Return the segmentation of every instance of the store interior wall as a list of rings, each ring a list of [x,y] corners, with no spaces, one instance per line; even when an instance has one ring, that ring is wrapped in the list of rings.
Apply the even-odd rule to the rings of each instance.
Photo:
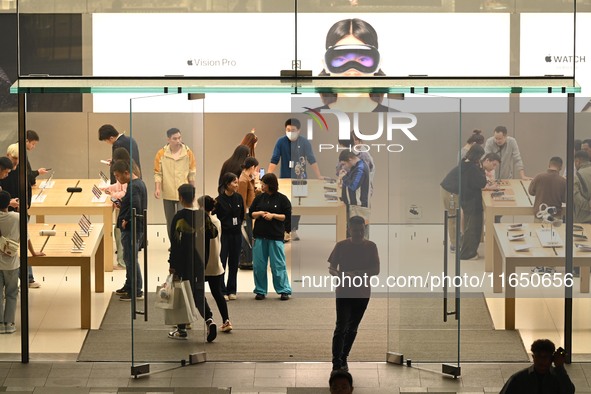
[[[480,128],[487,139],[497,125],[504,124],[511,135],[517,138],[528,177],[545,171],[550,157],[557,155],[566,160],[566,115],[560,114],[518,113],[488,114],[462,114],[461,137],[457,131],[449,135],[440,132],[441,114],[421,114],[421,125],[427,132],[427,143],[407,144],[406,154],[375,154],[376,168],[375,191],[371,202],[374,207],[390,207],[389,223],[442,223],[439,196],[439,184],[447,172],[457,164],[460,138],[462,145],[474,128]],[[33,167],[52,167],[56,178],[97,178],[100,170],[105,172],[109,169],[99,161],[111,157],[111,146],[98,140],[98,128],[105,123],[113,124],[118,130],[129,133],[130,115],[122,113],[27,113],[27,128],[36,130],[42,139],[29,158]],[[204,166],[197,172],[204,179],[198,179],[197,184],[203,184],[207,193],[215,196],[220,168],[247,132],[254,128],[259,139],[256,152],[262,167],[267,168],[275,141],[283,134],[283,123],[291,114],[205,113],[204,118],[204,157],[197,157],[198,166]],[[161,203],[153,198],[153,159],[156,151],[166,143],[165,131],[173,126],[186,131],[182,137],[189,146],[202,138],[194,134],[196,118],[194,114],[153,114],[133,114],[135,133],[140,149],[140,158],[150,198],[149,207],[160,207]],[[2,116],[2,150],[16,138],[16,115],[5,112]],[[339,153],[329,152],[317,156],[322,175],[334,176]],[[591,136],[591,117],[586,114],[578,114],[576,122],[576,138],[584,139]],[[405,211],[411,203],[424,208],[420,219],[411,219]],[[150,223],[164,223],[162,208],[150,211]],[[315,133],[314,143],[334,143],[328,134]],[[386,222],[386,216],[378,211],[373,214],[372,223]],[[451,114],[450,119],[457,122],[457,114]],[[405,194],[405,191],[414,191],[414,195]]]

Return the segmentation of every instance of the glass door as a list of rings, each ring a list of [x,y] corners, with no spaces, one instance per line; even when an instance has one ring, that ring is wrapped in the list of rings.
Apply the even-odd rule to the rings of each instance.
[[[204,202],[203,171],[204,154],[203,143],[203,121],[204,95],[171,94],[134,98],[130,100],[130,134],[122,146],[132,153],[126,162],[112,165],[124,169],[123,181],[132,178],[126,189],[136,211],[127,213],[128,206],[121,206],[118,223],[121,228],[123,219],[129,222],[121,230],[121,239],[127,266],[126,285],[131,290],[129,295],[121,295],[118,307],[126,310],[131,335],[129,344],[133,376],[149,372],[149,363],[157,361],[192,363],[205,361],[206,345],[210,328],[206,321],[211,315],[205,296],[205,264],[209,255],[210,219],[204,208],[211,209],[211,204]],[[126,251],[128,247],[140,250],[137,256]],[[137,266],[135,274],[130,264]]]
[[[459,167],[462,147],[461,98],[456,98],[409,94],[398,100],[389,100],[389,107],[398,112],[389,112],[392,142],[376,157],[384,163],[387,197],[382,206],[387,207],[387,214],[382,215],[381,236],[383,245],[387,245],[381,277],[380,293],[385,298],[388,314],[388,361],[412,366],[414,362],[443,363],[441,372],[455,376],[460,375],[460,361],[461,307],[463,303],[478,303],[481,310],[486,308],[482,294],[476,300],[460,298],[463,285],[460,281],[465,268],[460,265],[461,244],[459,233],[460,196],[464,182]],[[476,223],[470,252],[476,256],[480,238],[477,232],[482,230],[482,221],[479,228]],[[424,181],[433,177],[434,172],[446,187]],[[474,212],[474,218],[482,217],[482,212]]]

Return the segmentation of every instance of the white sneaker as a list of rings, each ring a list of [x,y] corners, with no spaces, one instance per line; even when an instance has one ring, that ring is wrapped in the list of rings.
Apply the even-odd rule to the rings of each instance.
[[[5,323],[5,328],[4,333],[6,334],[10,334],[15,332],[16,330],[15,324],[13,323]]]
[[[227,319],[222,325],[220,328],[221,331],[224,332],[230,332],[233,328],[231,322]]]
[[[296,230],[292,230],[291,233],[291,240],[296,241],[300,240],[300,236],[299,238],[297,231]]]
[[[35,281],[31,282],[29,282],[28,285],[29,288],[40,288],[41,286],[41,284]]]
[[[228,297],[229,300],[235,300],[237,299],[237,295],[235,294],[229,294]]]

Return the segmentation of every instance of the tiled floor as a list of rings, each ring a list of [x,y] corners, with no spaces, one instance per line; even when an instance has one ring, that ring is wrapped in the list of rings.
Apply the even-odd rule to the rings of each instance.
[[[148,393],[193,392],[214,393],[216,388],[229,388],[232,394],[277,393],[327,393],[330,364],[326,363],[208,363],[182,366],[171,364],[151,364],[151,373],[137,378],[130,377],[130,364],[116,363],[35,362],[28,364],[0,362],[0,391],[4,391],[41,394],[46,393]],[[379,363],[352,363],[350,366],[356,393],[404,393],[427,392],[498,393],[506,379],[517,370],[523,368],[528,364],[462,364],[462,375],[456,379],[440,373],[442,367],[437,364],[418,364],[411,367]],[[574,364],[566,367],[578,393],[591,393],[591,364]],[[195,391],[181,391],[190,387]],[[203,391],[195,390],[203,387]]]
[[[215,393],[214,387],[231,387],[231,393],[287,393],[322,393],[326,385],[331,366],[327,363],[208,363],[182,367],[177,364],[153,364],[149,375],[134,379],[130,377],[130,363],[76,363],[76,358],[86,335],[86,330],[79,329],[79,269],[58,267],[35,267],[36,279],[42,283],[42,288],[30,290],[30,337],[31,363],[20,364],[20,333],[0,336],[0,365],[0,391],[47,393],[81,393],[170,392],[189,387],[204,387],[203,391],[187,391]],[[455,380],[441,373],[441,364],[415,364],[411,367],[377,363],[351,363],[357,393],[454,392],[498,392],[506,378],[526,364],[462,364],[462,377]],[[391,273],[403,271],[402,261],[426,270],[440,270],[441,247],[439,226],[410,226],[384,234],[376,227],[372,228],[371,237],[379,244],[383,271]],[[561,296],[549,295],[517,300],[517,325],[526,347],[536,338],[547,337],[559,344],[563,343],[564,311]],[[299,232],[302,239],[297,247],[288,245],[288,251],[293,247],[290,264],[292,281],[307,272],[310,255],[317,261],[321,274],[326,269],[325,261],[333,243],[323,240],[334,236],[334,228],[326,230],[326,226],[303,226]],[[574,343],[576,350],[573,355],[575,361],[591,361],[591,316],[588,312],[591,299],[578,293],[575,300]],[[167,243],[163,238],[163,226],[150,226],[150,287],[162,281],[167,273]],[[124,270],[105,274],[105,293],[92,293],[92,328],[99,327],[113,290],[119,288],[125,276]],[[567,368],[577,387],[577,393],[591,392],[591,364],[575,363]],[[494,296],[488,288],[483,288],[496,329],[502,329],[504,322],[502,298]],[[251,292],[253,284],[251,271],[239,271],[239,292]],[[485,262],[481,259],[462,266],[465,272],[482,273]],[[233,322],[237,333],[241,322]],[[408,239],[403,245],[395,245],[402,239]]]

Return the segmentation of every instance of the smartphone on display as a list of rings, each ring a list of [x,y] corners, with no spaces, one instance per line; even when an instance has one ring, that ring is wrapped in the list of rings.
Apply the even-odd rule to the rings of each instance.
[[[263,179],[261,178],[265,175],[265,171],[262,167],[259,172],[259,179]]]

